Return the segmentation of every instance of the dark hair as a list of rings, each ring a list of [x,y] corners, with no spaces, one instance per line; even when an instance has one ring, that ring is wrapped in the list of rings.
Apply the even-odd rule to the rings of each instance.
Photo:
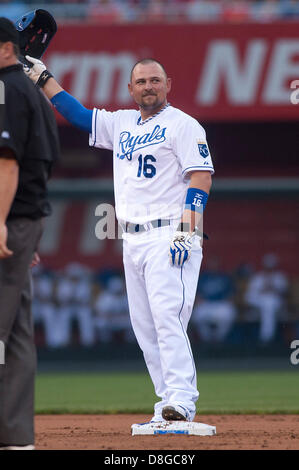
[[[5,42],[11,42],[14,44],[19,44],[19,37],[18,32],[15,27],[13,23],[8,19],[4,17],[0,17],[0,41],[4,43]]]
[[[159,65],[162,69],[164,73],[166,78],[167,78],[167,74],[165,69],[163,65],[157,60],[152,58],[144,58],[146,59],[142,59],[135,63],[133,67],[132,68],[130,76],[130,81],[132,81],[132,78],[133,72],[136,66],[140,64],[145,65],[152,63],[155,63]]]

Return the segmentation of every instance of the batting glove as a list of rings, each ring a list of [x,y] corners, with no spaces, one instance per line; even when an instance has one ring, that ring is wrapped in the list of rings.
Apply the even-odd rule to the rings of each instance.
[[[174,266],[175,265],[179,267],[183,266],[184,263],[189,260],[191,254],[192,244],[192,240],[195,233],[176,231],[170,245],[170,250],[169,254],[170,264]]]
[[[35,84],[40,87],[43,87],[47,81],[47,80],[53,76],[46,68],[45,64],[40,60],[29,56],[26,56],[27,61],[33,64],[32,68],[28,66],[23,64],[23,68],[24,72],[33,82]]]

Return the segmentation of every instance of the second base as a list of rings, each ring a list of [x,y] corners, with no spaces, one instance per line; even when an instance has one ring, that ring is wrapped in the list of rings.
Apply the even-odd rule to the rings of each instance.
[[[167,422],[161,422],[155,423],[151,422],[147,423],[133,424],[131,427],[132,431],[132,435],[164,435],[168,434],[185,435],[212,436],[216,434],[216,427],[202,423],[194,422],[169,421]]]

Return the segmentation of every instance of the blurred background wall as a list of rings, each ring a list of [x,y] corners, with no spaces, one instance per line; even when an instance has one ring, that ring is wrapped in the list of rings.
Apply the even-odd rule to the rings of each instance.
[[[61,85],[89,108],[97,107],[112,110],[134,106],[127,91],[130,70],[135,62],[144,57],[153,57],[163,63],[174,84],[168,101],[198,119],[205,128],[215,167],[212,190],[204,221],[204,228],[209,237],[204,243],[204,257],[194,311],[189,330],[196,357],[229,356],[284,355],[292,340],[299,338],[299,165],[298,161],[299,139],[299,48],[299,2],[295,0],[236,1],[230,0],[90,0],[92,1],[32,2],[1,1],[0,14],[15,20],[30,9],[43,8],[53,13],[60,27],[43,60]],[[116,357],[125,351],[133,357],[140,354],[130,327],[123,276],[121,240],[98,240],[94,233],[98,219],[94,211],[100,203],[113,203],[112,152],[88,148],[88,135],[71,127],[57,114],[63,156],[56,166],[50,186],[50,194],[54,210],[53,216],[46,221],[45,233],[40,247],[41,265],[34,269],[36,341],[41,358],[55,357],[56,352],[75,348],[79,358],[93,351]]]

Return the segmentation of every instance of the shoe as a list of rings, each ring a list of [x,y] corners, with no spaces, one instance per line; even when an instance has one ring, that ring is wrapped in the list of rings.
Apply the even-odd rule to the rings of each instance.
[[[35,449],[34,445],[25,445],[21,446],[13,445],[0,445],[0,450],[35,450]]]
[[[151,420],[150,422],[153,423],[160,423],[165,421],[163,417],[161,416],[163,415],[154,415]]]
[[[155,423],[159,423],[164,422],[166,421],[162,418],[161,414],[160,416],[153,416],[150,421],[141,423],[136,423],[140,425],[145,425]]]
[[[162,416],[165,420],[170,421],[190,421],[190,415],[189,411],[185,408],[179,405],[166,405],[162,410]]]

